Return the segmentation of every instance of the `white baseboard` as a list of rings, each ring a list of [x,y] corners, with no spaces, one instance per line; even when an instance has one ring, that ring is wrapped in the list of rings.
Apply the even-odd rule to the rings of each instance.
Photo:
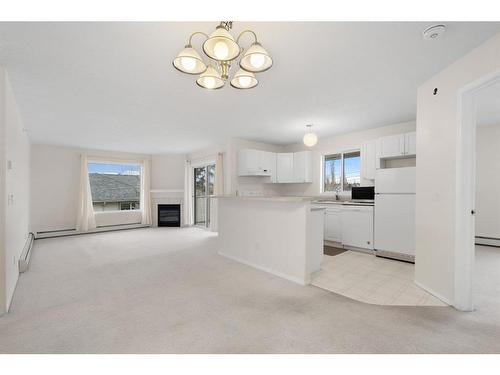
[[[227,254],[222,252],[218,252],[218,254],[225,257],[235,261],[246,265],[274,275],[287,280],[304,286],[310,284],[306,280],[294,277],[272,269],[258,265],[254,263],[246,261],[232,255]]]
[[[448,299],[444,297],[438,293],[434,292],[433,290],[414,280],[414,283],[419,287],[427,292],[440,300],[450,306],[453,306],[453,303]]]

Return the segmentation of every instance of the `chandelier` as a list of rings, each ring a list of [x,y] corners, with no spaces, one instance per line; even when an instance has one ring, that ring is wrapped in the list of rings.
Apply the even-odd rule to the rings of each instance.
[[[258,82],[255,73],[263,72],[271,68],[273,61],[271,57],[258,41],[256,34],[251,30],[243,30],[236,39],[228,31],[233,28],[231,20],[220,23],[210,35],[199,31],[192,33],[187,44],[173,61],[174,67],[184,73],[199,76],[196,82],[200,87],[207,89],[217,89],[222,88],[228,79],[231,86],[238,89],[249,89],[257,86]],[[197,35],[201,35],[205,38],[202,48],[208,60],[207,65],[200,55],[192,46],[192,38]],[[246,51],[239,43],[244,34],[252,34],[253,42]],[[230,78],[231,65],[239,58],[238,64],[239,68],[234,75]]]

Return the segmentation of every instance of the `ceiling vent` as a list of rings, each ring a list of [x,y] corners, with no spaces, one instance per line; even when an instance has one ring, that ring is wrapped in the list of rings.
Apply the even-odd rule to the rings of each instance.
[[[440,24],[438,25],[434,25],[430,27],[429,27],[423,31],[423,36],[424,40],[433,40],[437,39],[443,35],[446,29],[445,25]]]

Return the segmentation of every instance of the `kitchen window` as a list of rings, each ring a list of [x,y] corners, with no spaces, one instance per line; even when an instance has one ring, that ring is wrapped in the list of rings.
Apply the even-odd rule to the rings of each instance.
[[[360,151],[353,151],[327,155],[324,156],[323,165],[323,192],[325,193],[345,191],[351,191],[353,186],[360,186],[360,169],[361,164]]]

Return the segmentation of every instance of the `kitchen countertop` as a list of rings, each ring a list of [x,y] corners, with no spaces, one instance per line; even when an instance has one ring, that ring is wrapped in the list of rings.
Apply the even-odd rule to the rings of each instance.
[[[301,196],[235,196],[223,195],[221,196],[213,196],[213,198],[217,198],[243,200],[258,200],[265,201],[286,202],[311,202],[315,199],[313,197]]]

